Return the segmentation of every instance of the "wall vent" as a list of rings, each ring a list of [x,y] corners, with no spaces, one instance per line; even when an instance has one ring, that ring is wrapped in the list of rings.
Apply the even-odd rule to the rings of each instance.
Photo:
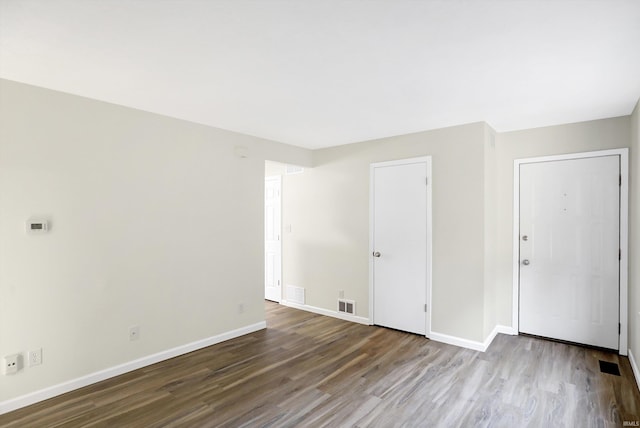
[[[351,300],[343,299],[338,299],[338,312],[347,313],[353,315],[355,315],[355,301]]]
[[[301,287],[291,285],[287,285],[286,290],[286,300],[290,302],[299,304],[304,305],[305,303],[305,289]]]
[[[300,174],[304,172],[304,168],[299,166],[291,165],[286,165],[285,172],[286,175]]]

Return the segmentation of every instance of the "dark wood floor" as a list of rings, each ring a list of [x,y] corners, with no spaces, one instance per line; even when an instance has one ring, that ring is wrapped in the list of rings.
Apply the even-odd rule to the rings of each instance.
[[[268,329],[141,369],[8,414],[0,416],[0,427],[211,427],[216,426],[243,427],[269,426],[340,427],[358,426],[493,427],[617,427],[640,420],[640,397],[627,359],[614,354],[527,337],[498,335],[486,354],[430,341],[418,336],[381,328],[365,326],[266,303]],[[622,377],[600,373],[598,359],[619,363]]]

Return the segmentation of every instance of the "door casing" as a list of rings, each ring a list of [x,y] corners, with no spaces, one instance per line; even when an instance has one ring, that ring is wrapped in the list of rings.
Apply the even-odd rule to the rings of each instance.
[[[432,159],[430,155],[421,157],[374,163],[370,164],[369,209],[369,299],[369,320],[373,324],[374,316],[374,261],[372,255],[374,247],[374,169],[378,167],[382,167],[413,164],[416,163],[426,163],[427,174],[426,193],[427,202],[426,237],[427,250],[426,248],[427,259],[426,264],[427,272],[425,285],[426,289],[427,308],[426,315],[425,336],[430,337],[431,331],[432,295],[431,291],[432,277]]]
[[[620,197],[620,245],[621,255],[619,267],[620,295],[619,312],[620,320],[619,355],[627,355],[628,349],[628,260],[628,182],[629,178],[628,163],[628,148],[617,149],[529,158],[519,159],[514,160],[514,166],[513,229],[513,255],[512,264],[513,268],[512,323],[514,331],[519,331],[519,305],[520,233],[519,229],[520,219],[520,186],[519,171],[522,164],[563,160],[580,159],[615,155],[620,157],[620,172],[621,176]]]

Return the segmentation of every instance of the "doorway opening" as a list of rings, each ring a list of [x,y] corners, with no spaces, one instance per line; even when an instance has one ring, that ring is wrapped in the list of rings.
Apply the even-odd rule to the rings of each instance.
[[[265,271],[265,299],[279,303],[284,299],[283,290],[283,229],[282,225],[283,213],[283,185],[285,181],[284,176],[305,172],[303,167],[270,161],[265,161],[264,221],[265,245],[264,267]]]

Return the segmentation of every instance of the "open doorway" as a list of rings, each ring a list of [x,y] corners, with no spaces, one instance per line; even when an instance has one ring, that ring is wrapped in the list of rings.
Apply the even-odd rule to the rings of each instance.
[[[302,167],[266,161],[265,166],[265,182],[264,203],[265,209],[264,213],[265,223],[265,299],[279,303],[283,300],[282,282],[282,245],[283,241],[282,232],[282,214],[283,176],[300,173],[304,171]]]
[[[281,302],[282,292],[282,280],[281,276],[282,252],[281,229],[281,175],[272,175],[265,177],[265,283],[265,299],[277,302]]]

